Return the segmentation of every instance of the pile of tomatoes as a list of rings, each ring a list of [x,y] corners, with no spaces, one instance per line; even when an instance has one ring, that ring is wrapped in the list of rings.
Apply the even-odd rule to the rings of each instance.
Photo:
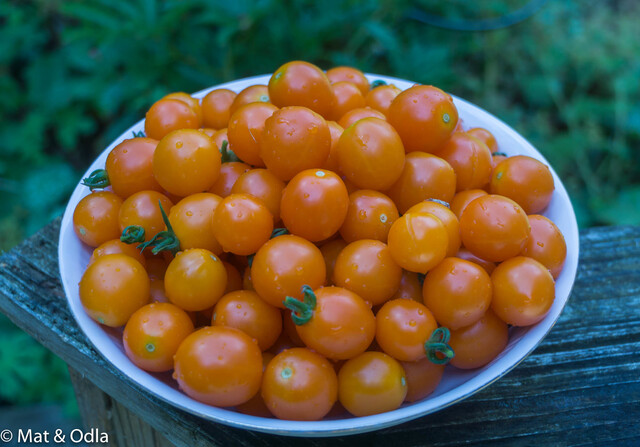
[[[171,371],[181,390],[198,401],[255,415],[295,420],[317,420],[349,413],[358,417],[379,413],[425,398],[442,379],[445,363],[461,369],[478,368],[492,361],[508,344],[508,327],[533,325],[545,317],[554,300],[555,283],[566,257],[565,239],[554,223],[540,214],[550,202],[555,185],[548,166],[530,157],[499,154],[497,141],[487,128],[465,129],[450,95],[433,86],[415,85],[405,91],[379,81],[371,85],[361,71],[346,66],[324,71],[307,62],[293,61],[278,68],[267,85],[255,85],[236,93],[226,89],[211,90],[201,101],[183,93],[170,94],[153,104],[146,115],[145,132],[119,143],[109,154],[105,166],[83,181],[93,191],[78,203],[73,218],[76,235],[95,251],[78,287],[85,311],[102,325],[122,329],[124,351],[134,364],[149,372]]]

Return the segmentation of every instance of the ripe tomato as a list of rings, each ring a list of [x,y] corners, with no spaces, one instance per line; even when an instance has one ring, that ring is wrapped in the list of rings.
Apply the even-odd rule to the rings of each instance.
[[[299,336],[307,347],[331,359],[339,360],[351,358],[365,352],[373,340],[376,332],[376,320],[370,306],[358,295],[344,288],[331,286],[317,289],[313,291],[305,286],[305,294],[304,303],[290,297],[284,303],[295,312],[292,316]]]
[[[220,175],[209,191],[210,192],[224,198],[231,194],[233,187],[240,176],[251,169],[252,167],[242,162],[228,162],[226,163],[222,163],[220,170]]]
[[[134,245],[127,244],[118,239],[112,239],[98,246],[93,252],[89,262],[91,265],[96,259],[109,254],[124,254],[137,260],[144,268],[146,265],[146,259]]]
[[[489,261],[483,259],[476,256],[465,248],[461,248],[455,256],[459,258],[476,264],[483,268],[486,272],[490,275],[496,267],[496,263]]]
[[[499,163],[508,158],[505,154],[501,153],[496,153],[492,155],[492,176],[495,169]],[[490,186],[490,183],[489,185],[485,185],[485,189],[489,190]]]
[[[369,82],[363,72],[355,68],[346,66],[339,66],[328,70],[326,74],[332,85],[343,81],[349,82],[356,86],[363,96],[367,94],[370,87]]]
[[[165,225],[160,208],[160,203],[166,214],[170,212],[173,204],[169,198],[159,192],[153,191],[142,191],[134,194],[125,200],[120,209],[118,219],[121,232],[128,226],[135,225],[143,227],[145,231],[145,241],[148,241],[159,232],[165,230]]]
[[[481,189],[471,189],[469,190],[461,191],[456,194],[450,202],[451,210],[456,216],[460,220],[463,212],[466,208],[469,203],[479,197],[488,195],[488,193]]]
[[[322,419],[332,408],[337,399],[338,387],[338,380],[332,365],[327,359],[305,348],[293,348],[285,350],[274,357],[268,365],[265,371],[262,386],[262,397],[270,412],[280,419],[309,421]]]
[[[221,260],[207,249],[189,249],[180,253],[171,261],[165,273],[164,282],[166,295],[172,303],[187,311],[198,311],[206,309],[214,305],[223,295],[226,289],[227,277],[226,270]]]
[[[220,244],[225,252],[230,252],[240,255],[249,255],[254,253],[270,238],[273,227],[273,216],[266,206],[260,200],[246,194],[231,194],[220,202],[213,215],[212,224],[213,234]]]
[[[122,254],[110,254],[98,258],[88,266],[79,283],[79,294],[81,303],[89,316],[101,324],[112,327],[124,326],[134,312],[149,302],[149,279],[143,266],[132,257]]]
[[[384,352],[396,359],[402,361],[416,361],[426,357],[425,342],[430,339],[433,333],[438,327],[436,320],[430,310],[422,304],[413,300],[397,299],[386,302],[378,312],[376,316],[376,341]]]
[[[405,160],[405,152],[399,136],[392,126],[385,121],[377,118],[365,118],[345,129],[338,142],[337,149],[340,172],[361,189],[385,190],[391,187],[398,179],[403,171]]]
[[[323,241],[337,232],[345,220],[349,204],[348,192],[342,180],[333,172],[320,169],[310,169],[298,173],[288,184],[283,191],[281,203],[281,217],[285,225],[290,232],[313,242]]]
[[[166,135],[174,130],[185,129],[197,129],[200,125],[197,114],[189,105],[182,101],[177,99],[161,99],[152,105],[145,115],[145,133],[147,137],[157,140],[161,140]]]
[[[441,220],[431,213],[404,213],[392,226],[388,235],[388,244],[392,257],[399,266],[407,270],[419,273],[425,273],[438,264],[445,258],[449,244],[447,230]]]
[[[399,178],[386,192],[396,204],[401,213],[405,213],[414,205],[428,199],[437,199],[449,203],[453,199],[456,188],[456,175],[454,170],[448,162],[439,157],[422,152],[412,152],[406,155],[404,168]]]
[[[402,275],[402,270],[394,261],[386,244],[377,240],[363,239],[351,243],[341,251],[336,261],[333,277],[334,284],[352,291],[366,301],[375,306],[383,303],[390,299],[398,290]]]
[[[226,128],[231,114],[230,109],[233,102],[237,95],[235,92],[227,89],[215,89],[208,93],[202,100],[203,125],[215,129],[221,129]]]
[[[327,124],[323,117],[307,108],[303,107],[285,107],[275,112],[266,121],[259,141],[260,151],[260,156],[267,167],[274,175],[284,181],[288,181],[298,173],[306,169],[319,168],[323,166],[329,155],[331,144],[331,135]]]
[[[274,175],[271,171],[264,169],[254,169],[248,171],[240,176],[235,183],[231,192],[235,194],[246,194],[261,200],[273,215],[274,225],[280,220],[280,204],[283,190],[286,184]]]
[[[490,189],[492,194],[498,194],[508,197],[516,202],[529,214],[539,213],[546,208],[551,200],[554,189],[554,180],[548,166],[533,158],[522,155],[507,158],[498,164],[494,170],[491,178]]]
[[[218,326],[199,329],[187,337],[180,346],[175,356],[175,371],[173,376],[177,381],[181,390],[194,399],[213,406],[226,407],[242,404],[252,398],[259,390],[262,377],[262,356],[258,345],[247,335],[241,331],[233,328]]]
[[[424,281],[423,290],[423,302],[432,313],[439,324],[453,330],[472,324],[479,320],[490,306],[492,295],[492,286],[491,279],[483,268],[474,263],[457,258],[451,257],[445,259],[437,266],[428,272]]]
[[[338,121],[338,124],[344,129],[346,129],[358,121],[362,119],[369,118],[376,118],[386,120],[386,116],[381,112],[369,107],[364,107],[351,110],[343,115]]]
[[[227,128],[225,127],[214,132],[213,134],[209,135],[212,139],[218,148],[221,151],[224,141],[227,141],[227,145],[228,143]],[[231,149],[229,145],[227,149]],[[222,161],[225,162],[225,160]]]
[[[441,220],[447,231],[448,237],[447,256],[454,256],[458,253],[461,244],[460,235],[459,223],[458,219],[448,207],[440,203],[431,200],[427,200],[414,205],[406,213],[416,213],[414,212],[428,213],[432,214]]]
[[[480,320],[473,324],[456,330],[452,330],[449,344],[456,354],[450,361],[451,365],[461,369],[469,369],[478,368],[487,364],[503,351],[507,344],[508,340],[508,325],[501,320],[489,309]]]
[[[566,243],[563,235],[554,223],[545,217],[540,215],[528,215],[531,230],[531,234],[526,244],[521,253],[522,256],[527,256],[536,260],[545,266],[550,272],[555,280],[560,275],[566,258],[567,250]]]
[[[487,145],[490,150],[492,154],[498,152],[498,145],[496,140],[493,134],[489,130],[482,128],[473,128],[465,132],[468,134],[480,140]]]
[[[269,349],[275,342],[282,331],[283,326],[281,313],[279,309],[268,304],[264,301],[253,291],[239,290],[225,295],[216,303],[211,324],[213,326],[228,326],[241,330],[257,341],[258,345],[262,351]]]
[[[227,131],[228,140],[230,145],[235,153],[243,162],[256,167],[266,167],[260,156],[260,150],[259,143],[266,121],[278,108],[272,104],[260,102],[244,105],[231,115]]]
[[[338,157],[337,152],[337,144],[341,135],[342,135],[343,129],[341,126],[334,121],[327,121],[331,137],[331,144],[328,158],[323,165],[324,169],[339,173]]]
[[[346,218],[340,230],[340,233],[346,242],[351,242],[362,239],[373,239],[385,242],[387,241],[387,236],[391,226],[399,216],[398,211],[393,201],[386,195],[376,191],[370,190],[359,190],[349,195],[349,205]]]
[[[190,129],[184,129],[172,132],[164,137],[158,144],[153,156],[153,173],[159,184],[170,193],[183,197],[207,190],[212,187],[219,175],[221,162],[221,156],[214,142],[206,135],[196,130]]]
[[[112,192],[108,191],[96,191],[84,197],[76,206],[73,216],[74,231],[80,240],[91,247],[96,247],[107,241],[120,237],[121,230],[118,225],[118,216],[123,203],[121,198]]]
[[[174,365],[173,358],[179,346],[186,337],[194,331],[194,325],[185,311],[170,303],[151,303],[140,308],[130,317],[125,327],[123,335],[123,345],[126,354],[135,365],[146,371],[161,372],[172,370]]]
[[[415,362],[399,362],[405,371],[405,375],[407,386],[407,394],[405,398],[405,402],[415,402],[424,398],[430,394],[436,389],[442,378],[445,366],[432,363],[428,358],[424,358]]]
[[[337,120],[353,109],[365,107],[366,103],[363,95],[359,89],[358,86],[351,82],[345,81],[341,81],[332,84],[332,91],[334,98],[334,105],[329,116],[332,119]]]
[[[386,116],[392,102],[398,95],[401,91],[399,88],[391,84],[383,85],[372,89],[366,94],[365,98],[366,106],[382,112]]]
[[[435,87],[431,86],[416,85],[398,94],[390,106],[387,113],[389,121],[394,127],[402,139],[407,152],[420,151],[430,153],[434,153],[450,138],[458,122],[458,113],[450,95]]]
[[[269,98],[268,87],[265,85],[252,85],[242,90],[235,98],[230,108],[230,114],[232,115],[243,106],[252,103],[257,102],[268,103],[270,102]]]
[[[214,212],[217,207],[222,200],[222,198],[214,194],[208,193],[198,193],[186,197],[171,208],[169,215],[169,220],[174,231],[180,242],[180,247],[182,251],[190,248],[200,248],[208,250],[217,255],[222,254],[222,247],[215,238],[211,230],[211,223]]]
[[[520,206],[510,199],[497,195],[486,195],[478,198],[469,203],[464,211],[460,220],[460,226],[462,242],[465,247],[475,255],[483,259],[496,262],[503,261],[519,254],[524,247],[530,234],[530,226],[527,216]]]
[[[466,133],[454,133],[448,141],[437,151],[437,155],[447,161],[452,167],[456,175],[456,191],[480,188],[487,184],[491,176],[492,166],[492,159],[490,150],[482,141]]]
[[[124,199],[139,191],[148,190],[162,191],[162,188],[154,177],[152,167],[152,161],[154,152],[158,143],[157,141],[149,138],[135,138],[125,140],[114,148],[109,154],[106,161],[106,169],[111,186],[114,192],[119,196]]]
[[[260,392],[258,392],[255,396],[248,401],[242,404],[235,406],[235,410],[241,413],[261,417],[273,417],[273,415],[268,409]],[[267,366],[275,356],[275,354],[268,352],[262,352],[263,362],[263,376]]]
[[[337,258],[340,253],[348,244],[342,239],[335,239],[330,241],[323,244],[320,248],[322,254],[325,262],[326,270],[326,274],[327,278],[324,285],[333,285],[333,274],[335,265]]]
[[[202,111],[199,99],[193,97],[187,93],[183,92],[176,92],[166,95],[161,99],[174,99],[179,100],[188,105],[195,113],[197,117],[199,126],[202,125],[203,120]]]
[[[276,307],[284,308],[283,302],[287,296],[302,298],[302,288],[305,284],[315,289],[324,285],[326,277],[326,268],[322,254],[316,246],[303,238],[293,235],[283,235],[271,239],[258,250],[253,260],[251,271],[252,281],[258,295],[268,303]]]
[[[400,407],[407,393],[407,387],[405,373],[400,363],[384,353],[378,352],[367,352],[349,360],[341,367],[338,378],[339,401],[349,413],[357,417],[372,415],[394,410]]]
[[[493,287],[493,296],[491,307],[497,316],[503,321],[513,326],[528,326],[536,323],[545,317],[552,305],[555,297],[555,283],[547,268],[532,258],[517,256],[506,261],[497,266],[491,276]]]
[[[395,294],[391,298],[391,300],[400,299],[410,299],[422,303],[422,285],[417,273],[403,270],[399,287]]]
[[[292,61],[281,66],[273,73],[268,85],[269,96],[273,104],[279,107],[292,106],[301,106],[306,107],[325,117],[329,115],[333,107],[334,100],[330,83],[324,72],[314,65],[303,61]]]

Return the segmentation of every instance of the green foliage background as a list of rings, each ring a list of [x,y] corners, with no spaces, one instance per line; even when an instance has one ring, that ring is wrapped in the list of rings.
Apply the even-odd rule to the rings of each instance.
[[[526,5],[526,0],[449,1],[369,0],[91,0],[7,0],[0,2],[0,219],[0,250],[9,248],[62,212],[68,196],[91,160],[113,139],[142,116],[151,103],[172,90],[192,92],[224,81],[274,71],[280,64],[293,59],[305,59],[325,68],[342,64],[438,86],[475,103],[507,122],[532,142],[547,157],[568,187],[581,226],[640,223],[640,45],[637,28],[640,18],[640,3],[633,0],[576,0],[548,1],[534,17],[511,27],[485,32],[464,32],[441,29],[416,21],[421,11],[449,18],[481,19],[500,16]],[[51,354],[3,343],[0,348],[1,401],[27,402],[38,398],[39,371],[16,371],[15,362],[53,362]],[[0,322],[3,339],[15,338],[28,345],[8,323]],[[52,398],[70,396],[69,388],[42,389]],[[66,373],[60,364],[51,368],[50,380],[57,383]],[[8,392],[5,383],[15,383]],[[5,381],[10,373],[15,382]]]

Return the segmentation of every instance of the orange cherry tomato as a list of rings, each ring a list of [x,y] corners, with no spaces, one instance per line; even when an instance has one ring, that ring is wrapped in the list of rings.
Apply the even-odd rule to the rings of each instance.
[[[404,299],[397,299],[386,302],[378,312],[376,316],[376,341],[383,351],[394,358],[401,361],[416,361],[426,357],[425,344],[439,326],[431,311],[424,305],[416,301]]]
[[[386,121],[386,116],[381,112],[372,108],[368,107],[363,107],[351,110],[343,115],[338,121],[338,124],[344,129],[346,129],[358,121],[362,119],[369,118],[378,118]]]
[[[399,217],[398,211],[393,201],[386,195],[376,191],[370,190],[359,190],[349,195],[349,206],[345,220],[340,230],[340,233],[346,242],[351,242],[362,239],[375,239],[386,243],[388,233],[392,225]]]
[[[452,167],[456,175],[456,191],[481,188],[488,183],[491,176],[492,168],[492,159],[490,150],[482,141],[466,133],[454,133],[448,141],[435,154],[447,161]]]
[[[366,103],[363,95],[359,89],[358,86],[351,82],[343,81],[332,83],[332,88],[334,99],[334,106],[330,114],[330,118],[337,120],[353,109],[365,107]]]
[[[328,125],[322,116],[305,107],[285,107],[275,112],[266,121],[259,141],[260,149],[260,156],[267,167],[274,175],[284,181],[288,181],[303,170],[322,167],[328,158],[331,145],[331,136]]]
[[[224,141],[228,142],[227,129],[226,127],[221,129],[217,130],[212,134],[210,136],[218,148],[219,149],[221,149]]]
[[[123,335],[123,345],[126,354],[135,365],[146,371],[161,372],[172,370],[174,365],[173,358],[183,340],[194,331],[194,325],[185,311],[170,303],[151,303],[140,308],[130,317],[125,327]]]
[[[349,204],[348,192],[344,183],[335,173],[321,169],[311,169],[300,172],[290,181],[283,191],[281,203],[281,217],[285,225],[290,232],[313,242],[323,241],[337,232],[345,220]]]
[[[383,120],[376,118],[365,118],[345,129],[338,142],[337,150],[340,172],[355,184],[362,189],[385,190],[391,187],[398,179],[403,171],[405,160],[405,152],[400,137],[390,124]]]
[[[388,85],[382,85],[372,89],[366,94],[365,98],[366,106],[381,112],[386,116],[392,102],[398,95],[402,91],[394,85],[390,84]]]
[[[492,155],[492,176],[495,169],[499,163],[508,158],[507,156],[501,153],[496,153]],[[490,188],[490,184],[486,185]]]
[[[469,203],[462,214],[460,221],[461,236],[463,245],[473,254],[483,259],[496,262],[503,261],[519,254],[524,247],[530,234],[530,225],[526,214],[518,204],[510,199],[497,195],[486,195],[478,198]]]
[[[416,85],[398,94],[392,102],[387,113],[389,121],[395,128],[402,139],[407,152],[419,151],[430,153],[436,152],[451,136],[458,122],[458,113],[450,95],[435,87],[431,86]]]
[[[123,203],[121,198],[112,192],[108,191],[96,191],[86,196],[79,202],[74,210],[73,219],[74,230],[79,239],[86,244],[92,247],[96,247],[112,239],[119,238],[121,231],[118,225],[118,216]]]
[[[265,403],[271,413],[280,419],[310,421],[322,419],[332,408],[337,399],[338,389],[338,380],[332,365],[327,359],[305,348],[293,348],[285,350],[274,357],[268,364],[264,374],[261,393]]]
[[[153,156],[153,173],[159,184],[169,192],[177,196],[182,197],[209,190],[215,182],[219,175],[221,162],[221,155],[213,140],[201,132],[191,129],[184,129],[172,132],[164,137],[158,144]]]
[[[119,239],[113,239],[103,243],[94,250],[88,264],[92,264],[96,259],[109,254],[124,254],[137,260],[144,268],[146,265],[146,259],[134,245],[127,244],[123,242]]]
[[[230,114],[232,115],[243,106],[252,103],[257,102],[268,103],[270,102],[268,88],[266,85],[253,85],[248,87],[247,87],[237,94],[230,108]]]
[[[195,113],[197,117],[199,125],[202,125],[203,119],[202,110],[199,99],[193,97],[187,93],[183,92],[176,92],[166,95],[161,99],[174,99],[179,100],[183,102],[189,106]]]
[[[272,104],[260,102],[248,104],[240,108],[231,115],[227,131],[228,141],[234,152],[242,161],[250,165],[258,167],[266,167],[260,156],[260,148],[259,143],[266,121],[278,108]]]
[[[540,215],[528,215],[531,230],[531,234],[526,244],[521,253],[522,256],[527,256],[536,260],[545,266],[550,272],[555,279],[557,279],[563,268],[567,253],[566,243],[563,235],[554,223],[545,217]]]
[[[336,285],[352,291],[374,306],[379,305],[390,299],[398,291],[402,275],[402,270],[394,261],[386,244],[377,240],[363,239],[351,243],[345,247],[338,257],[334,268],[333,281]]]
[[[166,135],[174,130],[185,129],[197,129],[200,125],[197,113],[186,103],[177,99],[161,99],[152,105],[145,115],[145,133],[147,137],[157,140],[161,140]]]
[[[334,100],[330,82],[324,72],[314,65],[303,61],[292,61],[281,66],[273,73],[268,85],[269,96],[273,104],[279,107],[292,106],[301,106],[306,107],[325,117],[329,115],[333,107]]]
[[[496,263],[489,261],[483,259],[476,256],[465,248],[461,248],[455,256],[459,258],[476,264],[483,268],[486,272],[490,275],[496,267]]]
[[[238,178],[233,187],[231,192],[235,194],[243,193],[254,197],[262,201],[269,210],[273,216],[274,224],[280,220],[280,204],[282,195],[285,185],[285,183],[274,175],[271,171],[264,169],[253,169],[244,173]]]
[[[303,303],[291,297],[287,298],[286,305],[293,310],[299,307],[305,311],[298,310],[292,315],[298,334],[307,347],[329,358],[336,360],[348,359],[365,352],[375,337],[376,329],[376,320],[370,306],[358,295],[344,288],[331,286],[317,289],[313,291],[305,286],[305,297]],[[310,295],[315,298],[309,301]]]
[[[390,298],[391,300],[400,299],[410,299],[422,303],[423,300],[422,295],[422,284],[417,273],[403,270],[399,287],[395,294]]]
[[[279,309],[266,303],[254,291],[238,290],[225,295],[216,303],[211,324],[215,326],[228,326],[241,330],[257,341],[258,345],[262,351],[269,349],[275,342],[282,331],[283,326],[281,313]]]
[[[368,93],[370,86],[369,82],[363,72],[355,68],[346,66],[340,66],[327,70],[326,74],[331,84],[334,84],[345,81],[351,83],[357,87],[363,96]]]
[[[450,203],[451,210],[456,216],[460,220],[463,212],[466,208],[469,203],[479,197],[488,195],[488,193],[481,189],[471,189],[456,193]]]
[[[455,354],[450,363],[454,366],[461,369],[471,369],[478,368],[487,364],[503,351],[507,344],[508,340],[508,325],[501,320],[489,309],[480,320],[473,324],[456,330],[452,330],[449,343]]]
[[[241,413],[261,417],[273,417],[273,414],[269,411],[260,392],[258,392],[255,396],[248,401],[242,404],[235,406],[235,410]],[[268,352],[262,352],[263,362],[263,376],[267,366],[275,356],[275,354]]]
[[[347,246],[347,242],[342,239],[335,239],[330,241],[323,244],[320,248],[322,254],[324,258],[326,269],[326,274],[327,278],[324,285],[333,285],[333,274],[336,261],[338,256],[343,249]]]
[[[175,369],[174,376],[181,390],[191,397],[207,404],[222,407],[235,406],[248,401],[259,391],[262,378],[262,354],[257,344],[247,335],[241,331],[230,327],[217,326],[202,328],[189,335],[181,344],[175,356]]]
[[[554,189],[554,180],[548,166],[531,157],[519,155],[507,158],[498,164],[494,170],[491,178],[490,189],[492,194],[498,194],[508,197],[516,202],[529,214],[539,213],[546,208],[551,200]]]
[[[233,187],[240,176],[251,169],[251,166],[241,162],[227,162],[222,164],[220,170],[220,175],[209,191],[210,192],[224,198],[231,194]]]
[[[134,312],[149,302],[149,279],[143,266],[132,257],[122,254],[110,254],[98,258],[88,266],[79,283],[79,295],[81,303],[89,316],[96,321],[106,326],[113,327],[124,326]]]
[[[407,385],[404,371],[400,363],[384,353],[378,352],[367,352],[349,360],[341,367],[338,378],[339,401],[349,413],[358,417],[382,413],[394,410],[400,407],[407,393]]]
[[[386,192],[396,204],[401,213],[405,213],[414,205],[428,199],[437,199],[449,203],[453,199],[456,188],[456,175],[451,165],[440,157],[422,152],[412,152],[406,155],[404,168],[399,178]]]
[[[446,206],[440,203],[431,200],[427,200],[414,205],[406,213],[419,212],[432,214],[441,220],[447,230],[448,238],[447,256],[455,256],[459,251],[461,245],[459,223],[458,219],[452,211]]]
[[[482,128],[473,128],[465,132],[480,140],[485,143],[490,150],[492,154],[498,152],[498,145],[496,140],[493,134],[489,130]]]
[[[447,230],[442,221],[432,214],[418,212],[403,214],[392,226],[388,235],[388,244],[392,257],[399,266],[407,270],[419,273],[425,273],[438,264],[445,258],[449,244]]]
[[[187,311],[200,311],[215,305],[225,292],[227,280],[226,270],[221,260],[207,249],[189,249],[180,253],[172,260],[167,269],[164,277],[165,293],[172,303]]]
[[[114,148],[109,154],[106,161],[106,169],[113,192],[124,199],[139,191],[148,190],[162,191],[162,188],[154,177],[152,167],[152,161],[154,152],[158,143],[157,141],[149,138],[135,138],[125,140]]]
[[[208,93],[202,100],[202,104],[203,124],[208,127],[215,129],[221,129],[226,128],[231,114],[230,109],[233,102],[237,95],[236,93],[228,89],[215,89]]]
[[[202,133],[203,133],[211,138],[213,138],[217,131],[215,129],[211,128],[198,128],[200,129],[196,129]]]
[[[406,402],[415,402],[424,398],[430,394],[436,389],[442,378],[444,371],[444,365],[434,364],[427,357],[414,362],[399,362],[405,371],[405,375],[407,386],[407,393],[405,399]]]
[[[555,297],[555,283],[547,268],[532,258],[517,256],[506,261],[497,266],[491,276],[493,287],[493,296],[491,307],[497,316],[503,321],[513,326],[527,326],[537,323],[545,317],[552,305]]]
[[[483,268],[474,263],[453,257],[445,258],[437,267],[429,271],[425,278],[423,288],[423,302],[432,313],[439,324],[453,330],[472,324],[479,320],[490,306],[492,295],[492,280]]]
[[[283,302],[287,296],[302,298],[303,294],[302,289],[304,285],[309,285],[313,290],[325,284],[326,274],[326,269],[322,253],[315,245],[300,237],[293,235],[283,235],[271,239],[258,250],[253,260],[251,271],[253,286],[260,297],[273,306],[281,308],[285,307]]]
[[[225,252],[230,252],[240,255],[249,255],[255,253],[262,245],[268,241],[273,230],[273,216],[269,210],[262,201],[246,194],[231,194],[220,202],[213,215],[212,226],[213,234],[220,244]]]
[[[171,208],[169,215],[169,220],[174,231],[180,242],[180,249],[185,250],[191,248],[200,248],[208,250],[217,255],[222,254],[222,247],[215,238],[211,230],[211,223],[214,212],[217,207],[222,200],[222,198],[214,194],[208,193],[198,193],[186,197]]]
[[[339,171],[338,159],[337,150],[337,144],[341,135],[342,135],[343,129],[341,126],[334,121],[326,121],[329,128],[331,139],[331,144],[330,148],[329,155],[323,166],[324,169],[332,171],[338,173]]]
[[[142,191],[134,194],[125,200],[120,209],[118,219],[121,233],[128,226],[135,225],[143,227],[145,231],[145,241],[149,241],[154,236],[161,231],[165,230],[165,225],[160,208],[160,203],[166,214],[170,212],[173,204],[169,198],[159,192],[153,191]]]

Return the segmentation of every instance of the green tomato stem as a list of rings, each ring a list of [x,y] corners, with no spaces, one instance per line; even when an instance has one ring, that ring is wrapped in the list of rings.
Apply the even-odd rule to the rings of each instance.
[[[136,225],[130,225],[124,229],[120,238],[121,241],[127,244],[139,243],[144,242],[145,236],[145,230],[143,227]]]
[[[110,185],[110,182],[107,171],[104,169],[99,169],[93,171],[88,177],[83,179],[81,183],[83,185],[89,187],[92,192],[95,189],[101,189],[105,188]]]
[[[137,246],[142,251],[152,246],[151,252],[156,255],[162,251],[170,251],[174,256],[180,249],[180,242],[172,227],[170,222],[164,210],[160,201],[159,200],[159,205],[163,220],[167,228],[167,230],[159,232],[150,240]]]
[[[287,296],[283,302],[284,306],[292,311],[291,314],[292,321],[298,326],[306,324],[313,316],[317,303],[316,296],[310,286],[304,285],[302,289],[304,296],[303,301],[299,301],[298,299],[288,296]]]
[[[448,328],[444,327],[439,327],[433,331],[432,335],[425,343],[424,348],[428,358],[433,364],[447,364],[455,355],[454,351],[448,344],[450,337],[450,332]],[[436,354],[442,355],[440,357]]]
[[[222,143],[220,150],[221,154],[221,161],[222,163],[233,162],[241,162],[241,161],[237,156],[228,146],[228,141],[224,140]]]

